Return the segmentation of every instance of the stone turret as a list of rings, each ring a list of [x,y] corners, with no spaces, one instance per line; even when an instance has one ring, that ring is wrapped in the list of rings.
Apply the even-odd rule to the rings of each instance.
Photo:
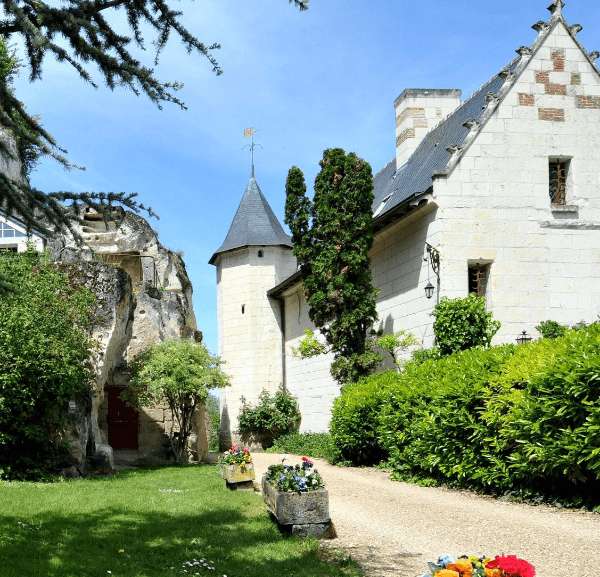
[[[295,272],[297,267],[290,238],[285,232],[269,205],[252,174],[225,240],[219,249],[214,253],[209,262],[217,267],[217,300],[219,335],[219,355],[225,362],[224,369],[231,377],[231,386],[220,391],[221,428],[220,441],[223,447],[242,440],[239,434],[237,416],[244,400],[255,403],[262,389],[274,393],[283,382],[283,344],[281,326],[281,304],[267,296],[267,291]]]

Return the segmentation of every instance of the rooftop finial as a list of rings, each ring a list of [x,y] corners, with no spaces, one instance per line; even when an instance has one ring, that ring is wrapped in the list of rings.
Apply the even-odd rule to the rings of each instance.
[[[562,9],[565,5],[565,3],[561,0],[553,0],[552,4],[548,7],[548,10],[552,13],[552,17],[559,16],[563,15],[562,14]]]
[[[253,136],[254,132],[258,132],[258,129],[254,130],[253,127],[251,127],[244,129],[244,138],[251,137],[251,145],[245,145],[243,148],[249,147],[251,154],[251,178],[255,178],[254,167],[254,150],[255,146],[259,146],[262,150],[263,147],[259,144],[253,142]]]

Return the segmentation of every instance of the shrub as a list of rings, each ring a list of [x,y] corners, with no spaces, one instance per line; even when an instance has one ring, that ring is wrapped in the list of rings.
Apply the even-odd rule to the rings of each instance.
[[[75,399],[84,403],[89,402],[92,375],[89,361],[93,345],[85,329],[90,323],[94,298],[88,290],[71,286],[66,275],[52,267],[43,255],[30,248],[25,253],[19,254],[0,250],[0,275],[19,290],[0,296],[0,420],[0,467],[4,478],[31,478],[60,469],[65,449],[57,442],[69,401]]]
[[[525,345],[506,345],[489,349],[476,348],[420,365],[411,364],[381,391],[376,426],[381,446],[389,452],[395,478],[406,479],[414,478],[425,479],[499,493],[516,494],[523,497],[544,496],[575,505],[599,503],[600,483],[600,327],[594,323],[585,329],[568,331],[565,336],[554,340],[544,339]]]
[[[568,326],[562,325],[555,321],[548,320],[541,322],[538,326],[534,327],[539,331],[543,338],[555,339],[563,336],[568,329]]]
[[[407,362],[399,358],[400,354],[406,351],[409,347],[421,344],[412,333],[405,330],[401,330],[394,333],[389,333],[377,338],[376,343],[380,348],[390,354],[396,367],[400,370]]]
[[[485,299],[472,293],[468,297],[460,299],[449,299],[443,296],[431,314],[435,319],[433,326],[436,345],[439,349],[441,355],[447,355],[461,350],[465,350],[477,346],[489,347],[492,338],[500,328],[500,321],[492,321],[492,313],[485,310]]]
[[[489,428],[479,417],[483,405],[482,396],[487,389],[491,375],[501,371],[505,361],[514,351],[513,344],[488,350],[474,349],[445,357],[438,361],[409,367],[389,390],[389,395],[379,417],[379,429],[383,446],[390,452],[390,462],[397,474],[410,475],[419,474],[437,478],[452,479],[461,484],[479,484],[482,472],[489,467],[489,458],[479,440],[489,437]]]
[[[411,359],[411,363],[418,365],[422,364],[429,360],[437,360],[441,358],[440,352],[438,348],[433,348],[429,349],[416,349],[412,352]]]
[[[398,373],[392,370],[378,373],[356,383],[344,387],[340,396],[334,400],[330,425],[330,432],[335,453],[334,462],[348,461],[354,464],[376,464],[386,457],[387,453],[380,445],[377,432],[377,417],[385,398],[383,392],[388,385],[396,381]]]
[[[501,433],[504,443],[513,447],[511,465],[513,476],[523,482],[536,481],[540,484],[571,491],[573,486],[600,487],[600,369],[600,326],[591,325],[584,330],[569,330],[564,337],[551,341],[541,342],[531,353],[533,367],[524,386],[521,402],[512,405],[506,415]]]
[[[270,453],[286,453],[315,458],[325,458],[330,462],[334,462],[336,453],[333,445],[333,441],[329,433],[301,433],[293,431],[280,437],[275,441],[273,446],[266,451]]]
[[[254,406],[250,403],[243,402],[238,419],[240,432],[245,433],[257,433],[267,437],[272,440],[289,433],[298,427],[301,417],[297,400],[288,392],[280,389],[272,397],[265,389],[260,393],[258,405]]]

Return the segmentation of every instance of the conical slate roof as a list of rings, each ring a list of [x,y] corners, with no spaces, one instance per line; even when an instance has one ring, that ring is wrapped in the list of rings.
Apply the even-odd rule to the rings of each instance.
[[[291,237],[285,233],[281,225],[260,189],[256,180],[252,174],[246,189],[224,242],[209,260],[209,264],[213,264],[219,254],[238,248],[249,246],[287,246],[292,248]]]

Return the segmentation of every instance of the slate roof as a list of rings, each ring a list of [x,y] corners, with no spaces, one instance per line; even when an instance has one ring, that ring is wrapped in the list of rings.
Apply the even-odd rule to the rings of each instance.
[[[251,176],[224,242],[211,258],[208,264],[213,264],[219,254],[238,248],[249,246],[283,246],[292,247],[291,237],[286,234],[259,187],[255,177]]]
[[[446,149],[454,145],[461,147],[470,131],[464,124],[470,119],[479,122],[488,105],[486,98],[487,93],[496,94],[505,82],[504,78],[497,75],[484,85],[445,119],[428,133],[412,155],[403,166],[396,170],[396,159],[391,160],[374,178],[374,201],[372,206],[375,213],[385,198],[391,195],[384,208],[380,209],[375,219],[385,220],[385,215],[401,204],[412,198],[428,191],[433,185],[432,177],[434,173],[445,169],[453,154]],[[512,72],[521,60],[520,55],[511,62],[507,68]]]

